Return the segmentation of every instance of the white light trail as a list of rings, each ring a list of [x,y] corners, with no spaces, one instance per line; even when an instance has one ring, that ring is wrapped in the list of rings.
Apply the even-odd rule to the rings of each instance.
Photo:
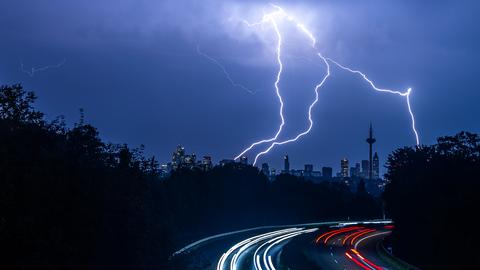
[[[276,231],[260,235],[250,238],[251,240],[250,242],[242,246],[238,251],[232,258],[231,262],[230,267],[231,270],[236,270],[237,268],[237,263],[238,259],[244,251],[251,247],[252,246],[262,241],[273,237],[279,235],[294,231],[296,231],[301,230],[297,228],[293,228],[291,229]]]
[[[305,229],[276,237],[276,238],[270,240],[263,245],[258,248],[257,251],[261,249],[265,245],[269,244],[267,248],[264,251],[262,256],[263,260],[263,263],[266,270],[275,270],[275,268],[271,260],[271,256],[268,255],[269,251],[275,246],[280,244],[280,243],[297,236],[302,235],[300,234],[310,233],[318,230],[318,228],[315,228],[311,229]],[[257,265],[259,270],[263,270],[262,269],[261,265]],[[254,259],[256,255],[257,254],[254,254]]]
[[[272,239],[268,241],[262,245],[256,250],[254,254],[254,258],[257,256],[258,252],[259,251],[265,246],[272,243],[272,242],[276,242],[278,239],[282,239],[286,237],[288,238],[296,236],[300,234],[301,234],[301,230],[300,232],[294,232],[277,237]],[[265,269],[268,270],[270,269],[269,266],[267,258],[268,252],[269,248],[270,250],[271,245],[269,245],[265,251],[263,253],[262,258]],[[261,266],[262,265],[257,265],[259,270],[263,270]]]
[[[369,235],[360,239],[355,243],[354,248],[355,249],[357,249],[358,245],[365,240],[370,238],[375,237],[382,235],[390,234],[391,232],[392,231],[387,231],[385,232],[381,232]]]
[[[251,241],[250,239],[246,239],[236,244],[230,248],[227,252],[222,255],[217,265],[217,270],[223,270],[224,268],[225,262],[232,252],[243,245]]]
[[[220,257],[216,267],[217,270],[235,270],[239,268],[239,264],[241,260],[242,255],[248,255],[248,250],[253,247],[260,245],[254,251],[252,264],[256,270],[275,269],[269,261],[269,253],[272,248],[284,241],[302,234],[309,233],[317,231],[319,226],[326,226],[331,227],[346,224],[344,221],[338,221],[334,222],[326,222],[291,225],[266,226],[247,229],[217,235],[205,238],[189,245],[174,253],[171,257],[188,252],[195,247],[202,246],[209,241],[234,235],[241,233],[245,233],[262,229],[272,229],[276,228],[276,230],[263,233],[245,239],[237,243],[231,247],[224,253]],[[367,221],[351,222],[355,224],[379,223],[388,224],[392,222],[388,220],[375,220],[371,221]],[[315,225],[315,229],[310,227]]]
[[[283,225],[263,226],[245,229],[218,234],[201,239],[189,244],[173,253],[170,258],[186,253],[190,252],[196,248],[216,239],[223,238],[243,233],[252,232],[252,231],[268,229],[275,229],[290,228],[307,226],[311,227],[312,226],[334,226],[334,224],[342,224],[341,221],[326,222],[295,224]]]
[[[49,69],[54,69],[59,68],[65,64],[66,63],[66,59],[63,59],[62,61],[57,64],[53,65],[49,65],[37,68],[33,67],[29,70],[24,68],[24,65],[22,60],[20,63],[20,70],[25,73],[29,75],[30,77],[34,77],[35,73],[45,71]]]
[[[289,229],[285,229],[267,233],[248,238],[236,244],[229,249],[221,256],[219,261],[217,264],[217,270],[221,270],[225,269],[226,261],[230,255],[238,249],[241,248],[251,242],[256,240],[258,238],[268,238],[273,237],[280,234],[289,233],[293,231],[297,231],[301,229],[299,228],[287,228]],[[232,260],[230,264],[230,269],[237,269],[235,268],[235,264],[239,255],[237,251]]]
[[[308,114],[309,125],[306,130],[298,134],[293,138],[278,142],[277,140],[285,124],[283,112],[283,99],[280,93],[279,84],[281,78],[283,67],[281,59],[282,35],[275,17],[281,14],[281,18],[293,23],[309,38],[312,47],[315,48],[316,43],[316,39],[312,32],[302,23],[298,21],[293,17],[287,14],[281,7],[271,4],[275,9],[275,11],[264,15],[262,20],[252,24],[244,21],[249,27],[261,25],[267,23],[271,23],[275,31],[278,40],[276,52],[277,61],[279,65],[279,69],[275,83],[275,87],[276,93],[280,102],[280,113],[281,123],[275,136],[271,138],[262,140],[255,142],[245,149],[238,155],[234,158],[237,159],[244,155],[254,147],[254,146],[265,143],[272,142],[267,148],[267,149],[257,154],[252,165],[256,165],[259,157],[267,153],[277,145],[281,145],[296,141],[303,136],[307,134],[311,131],[313,125],[313,121],[311,113],[313,108],[318,101],[318,90],[325,82],[330,75],[330,68],[329,61],[349,72],[361,75],[371,86],[375,91],[386,92],[399,95],[406,98],[408,109],[412,123],[412,129],[415,136],[417,147],[420,143],[418,133],[415,126],[415,118],[410,103],[411,87],[404,92],[380,88],[376,87],[374,83],[362,72],[348,68],[329,58],[323,56],[319,53],[317,54],[323,61],[327,67],[327,73],[319,84],[315,88],[315,99],[309,107]]]
[[[213,63],[221,69],[227,79],[233,87],[242,89],[251,94],[255,94],[257,92],[245,86],[234,81],[231,77],[231,76],[223,65],[216,59],[207,54],[200,50],[200,48],[197,44],[196,50],[198,54],[204,57]]]

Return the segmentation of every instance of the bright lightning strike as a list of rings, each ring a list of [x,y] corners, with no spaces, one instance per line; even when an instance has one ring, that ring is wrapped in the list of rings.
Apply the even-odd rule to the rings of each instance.
[[[307,129],[293,138],[279,142],[274,142],[265,150],[257,154],[254,160],[254,165],[255,165],[259,157],[267,153],[274,147],[277,145],[281,145],[296,141],[297,140],[301,137],[309,133],[313,126],[312,111],[313,108],[318,101],[319,99],[319,90],[323,85],[327,79],[330,75],[330,66],[324,57],[320,54],[317,55],[323,60],[327,67],[327,73],[324,77],[322,81],[315,87],[315,100],[311,104],[309,107],[308,113],[309,125]]]
[[[269,152],[273,148],[277,145],[281,145],[296,141],[301,137],[309,133],[313,126],[312,111],[313,108],[319,99],[319,90],[323,85],[327,79],[330,75],[330,66],[326,58],[319,53],[317,54],[325,64],[327,69],[327,73],[326,74],[320,83],[315,86],[315,98],[309,107],[308,114],[309,124],[308,128],[304,131],[298,134],[293,138],[289,139],[279,142],[274,142],[265,150],[257,154],[254,160],[253,164],[255,165],[259,157]],[[297,23],[293,17],[289,16],[288,15],[287,19],[292,22],[296,23],[296,26],[310,39],[312,48],[315,48],[316,43],[316,39],[310,31],[301,23]],[[286,12],[278,6],[274,6],[282,15],[286,15]]]
[[[282,36],[275,18],[280,14],[282,19],[287,19],[288,21],[293,23],[310,39],[312,47],[315,48],[316,43],[316,39],[310,30],[307,29],[305,25],[299,22],[293,17],[287,14],[280,6],[272,5],[275,9],[275,11],[264,15],[262,20],[259,22],[251,24],[244,21],[249,27],[261,25],[267,23],[271,23],[278,39],[276,53],[279,69],[275,83],[276,93],[280,102],[280,113],[281,123],[275,136],[271,138],[258,141],[252,144],[234,158],[237,159],[245,154],[255,146],[263,143],[272,142],[265,150],[257,154],[252,165],[255,165],[259,157],[267,153],[277,145],[281,145],[296,141],[301,137],[309,133],[313,125],[313,121],[311,113],[313,108],[318,101],[318,92],[330,75],[330,66],[328,62],[333,63],[342,69],[362,76],[365,81],[367,81],[374,90],[380,92],[386,92],[392,94],[396,94],[406,98],[408,108],[412,123],[412,129],[416,139],[416,144],[419,145],[419,137],[415,125],[415,118],[410,103],[411,87],[404,92],[380,88],[376,87],[374,83],[362,72],[348,68],[329,58],[323,56],[319,53],[317,54],[323,61],[327,68],[327,73],[319,84],[315,88],[315,99],[309,107],[308,114],[309,125],[306,130],[298,134],[293,138],[282,141],[276,141],[285,123],[283,113],[283,100],[278,86],[280,81],[283,68],[281,58]]]
[[[198,54],[204,57],[213,63],[221,69],[224,74],[226,78],[230,83],[233,87],[239,88],[246,91],[251,94],[255,94],[257,92],[253,90],[252,90],[245,86],[236,82],[232,79],[230,75],[224,66],[216,59],[205,53],[201,51],[199,46],[197,44],[196,50]]]
[[[59,68],[65,64],[66,63],[66,59],[63,59],[62,61],[57,64],[53,65],[49,65],[37,68],[33,67],[29,70],[24,68],[23,60],[22,62],[21,60],[20,66],[20,70],[25,73],[29,75],[30,77],[34,77],[35,73],[45,71],[49,69],[52,69]]]
[[[283,69],[283,64],[281,58],[282,38],[281,34],[275,19],[272,17],[278,13],[278,12],[271,13],[264,16],[261,22],[256,23],[252,24],[244,21],[249,27],[254,26],[266,23],[267,22],[271,22],[276,34],[277,38],[276,52],[277,58],[277,62],[279,67],[274,85],[276,92],[278,98],[280,103],[280,108],[279,112],[281,120],[279,127],[274,137],[256,142],[252,144],[238,155],[235,158],[235,160],[239,158],[249,151],[255,146],[264,143],[275,141],[278,137],[281,132],[285,122],[283,114],[283,108],[284,106],[283,99],[280,93],[279,84],[281,77]]]
[[[362,76],[364,80],[368,82],[374,90],[381,92],[383,92],[400,95],[400,96],[405,97],[406,97],[408,110],[411,117],[412,125],[412,129],[416,139],[416,144],[418,145],[420,144],[419,140],[419,136],[415,126],[415,119],[410,103],[410,96],[412,89],[413,88],[409,88],[404,92],[396,91],[394,90],[384,89],[376,87],[374,83],[363,73],[357,70],[354,70],[344,66],[333,60],[329,58],[326,59],[328,60],[335,64],[342,69],[358,75]]]

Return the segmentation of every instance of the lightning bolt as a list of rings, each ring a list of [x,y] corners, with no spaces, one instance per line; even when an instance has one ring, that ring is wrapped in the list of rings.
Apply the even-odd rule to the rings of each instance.
[[[238,83],[233,80],[228,72],[224,66],[216,59],[205,53],[200,50],[200,46],[198,45],[197,44],[196,50],[198,54],[204,57],[213,63],[221,69],[224,74],[226,78],[230,83],[233,87],[242,89],[246,91],[251,94],[255,94],[256,92],[243,85]]]
[[[327,79],[330,75],[330,66],[324,57],[319,53],[318,55],[324,62],[327,67],[327,72],[323,79],[320,83],[315,86],[315,100],[310,104],[308,112],[309,125],[307,129],[304,131],[300,133],[293,138],[289,139],[279,142],[274,142],[265,150],[257,154],[254,160],[254,165],[255,165],[259,157],[267,153],[274,147],[277,145],[281,145],[296,141],[297,140],[301,137],[309,133],[313,126],[312,111],[313,108],[318,101],[319,99],[319,90],[323,85]]]
[[[277,145],[281,145],[297,141],[301,137],[309,133],[313,127],[312,110],[318,101],[319,97],[319,90],[324,84],[327,79],[330,75],[330,68],[329,61],[342,69],[352,73],[360,75],[364,80],[368,82],[375,91],[399,95],[406,98],[408,109],[412,123],[412,129],[415,136],[417,147],[419,144],[419,137],[415,125],[415,118],[410,103],[410,95],[413,88],[409,88],[404,92],[394,90],[379,88],[362,72],[344,66],[330,58],[324,56],[320,53],[317,54],[325,64],[327,68],[327,72],[319,84],[315,86],[315,100],[309,105],[308,116],[309,123],[308,128],[294,137],[283,141],[276,141],[285,123],[283,113],[283,100],[278,85],[280,81],[283,68],[281,57],[282,36],[275,18],[278,15],[292,23],[311,40],[311,47],[315,48],[316,44],[316,39],[310,30],[308,30],[306,26],[288,14],[279,6],[271,4],[275,9],[275,11],[264,15],[261,21],[252,24],[244,21],[249,27],[271,23],[274,29],[278,39],[276,54],[279,66],[279,70],[277,74],[277,79],[275,82],[275,87],[278,98],[280,101],[280,113],[281,123],[277,132],[274,137],[255,142],[248,147],[234,158],[237,159],[245,154],[255,146],[261,144],[271,142],[271,143],[265,150],[258,153],[255,158],[253,163],[254,167],[258,160],[262,155],[266,154]]]
[[[419,137],[418,133],[415,126],[415,119],[410,103],[410,97],[412,89],[413,88],[409,88],[404,92],[402,92],[394,90],[378,88],[365,74],[357,70],[354,70],[350,68],[344,66],[333,60],[329,58],[326,59],[328,60],[336,65],[342,69],[352,73],[360,75],[366,81],[367,81],[374,90],[380,92],[384,92],[392,94],[395,94],[406,98],[408,110],[411,118],[412,124],[412,129],[415,136],[417,146],[420,144]]]
[[[277,37],[276,54],[277,62],[279,67],[274,85],[277,97],[279,101],[280,105],[279,113],[281,120],[279,127],[275,135],[271,138],[255,142],[248,147],[244,150],[238,155],[234,158],[235,160],[239,158],[249,151],[255,146],[261,144],[274,141],[277,139],[283,128],[285,121],[283,114],[283,108],[284,106],[283,99],[280,93],[279,84],[281,77],[283,69],[283,64],[281,58],[282,40],[282,36],[279,29],[277,24],[273,17],[281,11],[277,11],[272,13],[264,15],[262,21],[252,24],[251,24],[246,21],[243,21],[250,27],[251,27],[263,24],[267,22],[271,22]]]
[[[29,75],[30,77],[34,77],[35,73],[44,71],[50,69],[59,68],[65,64],[66,63],[66,59],[63,59],[62,61],[57,64],[53,65],[49,65],[37,68],[33,67],[29,70],[24,68],[24,65],[22,60],[20,63],[20,70],[25,73]]]

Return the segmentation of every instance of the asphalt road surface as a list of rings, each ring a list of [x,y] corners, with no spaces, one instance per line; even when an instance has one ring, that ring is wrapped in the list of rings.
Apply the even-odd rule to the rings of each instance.
[[[195,242],[176,252],[171,259],[173,269],[251,270],[320,269],[365,269],[369,270],[388,269],[398,269],[391,265],[380,255],[378,245],[391,231],[394,225],[388,220],[379,220],[375,221],[355,222],[336,222],[282,226],[261,227],[215,235]]]

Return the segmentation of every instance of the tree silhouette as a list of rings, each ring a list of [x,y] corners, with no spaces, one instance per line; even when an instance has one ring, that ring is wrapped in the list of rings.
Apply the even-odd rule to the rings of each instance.
[[[393,218],[396,224],[393,240],[394,250],[408,261],[415,263],[423,269],[473,269],[480,264],[474,252],[478,238],[472,232],[476,230],[475,226],[469,221],[478,212],[479,198],[477,194],[480,187],[479,179],[480,171],[480,137],[476,134],[465,132],[461,132],[453,136],[439,137],[436,145],[398,149],[389,156],[387,165],[388,171],[386,177],[391,182],[387,186],[384,195],[388,214]]]
[[[11,121],[15,123],[35,123],[40,124],[43,120],[43,113],[37,111],[33,109],[33,104],[36,99],[35,93],[31,92],[26,92],[20,84],[9,86],[0,86],[0,119],[5,120]]]
[[[197,169],[179,169],[166,178],[160,178],[156,158],[144,156],[144,147],[132,148],[125,144],[104,143],[95,127],[85,122],[82,109],[79,123],[68,129],[62,116],[51,122],[45,120],[42,113],[35,110],[33,104],[36,98],[32,92],[26,92],[20,85],[0,86],[0,248],[2,252],[2,267],[9,269],[185,269],[181,262],[168,262],[167,257],[177,248],[204,236],[246,227],[336,219],[343,219],[347,217],[378,218],[378,203],[367,194],[355,195],[342,183],[328,182],[318,184],[290,175],[280,175],[275,181],[271,181],[255,167],[236,163],[207,170]],[[364,208],[357,205],[366,201],[373,203]]]

